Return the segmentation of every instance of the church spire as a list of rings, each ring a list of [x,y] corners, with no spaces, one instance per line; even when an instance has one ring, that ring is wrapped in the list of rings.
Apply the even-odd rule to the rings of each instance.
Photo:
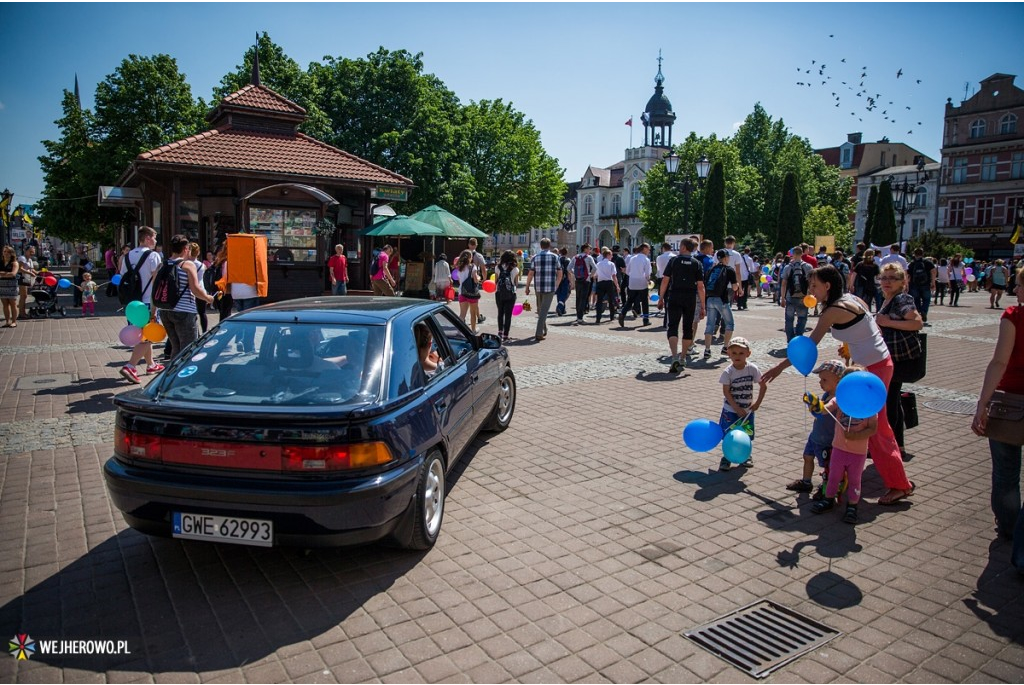
[[[657,88],[661,88],[663,85],[664,80],[665,80],[661,70],[661,64],[663,59],[661,49],[659,49],[659,55],[657,59],[658,65],[658,71],[655,78],[656,86]]]
[[[251,85],[261,86],[258,56],[259,42],[259,35],[257,31],[256,36],[256,43],[254,48],[253,69],[252,67]]]

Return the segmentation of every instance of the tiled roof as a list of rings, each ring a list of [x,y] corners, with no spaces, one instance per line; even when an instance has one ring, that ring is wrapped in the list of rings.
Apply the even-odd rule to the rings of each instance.
[[[301,133],[281,135],[247,130],[237,130],[225,127],[208,131],[140,154],[136,161],[191,166],[199,168],[251,171],[378,183],[412,185],[412,180],[346,152],[323,143]]]
[[[304,116],[307,112],[304,108],[271,90],[261,85],[254,85],[250,84],[224,97],[220,104],[222,106],[228,105],[238,107],[243,107],[276,112],[286,112]]]

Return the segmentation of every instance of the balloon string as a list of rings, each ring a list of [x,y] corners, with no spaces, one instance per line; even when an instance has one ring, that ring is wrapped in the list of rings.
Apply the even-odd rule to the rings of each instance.
[[[731,430],[738,425],[741,425],[747,422],[748,419],[752,417],[754,412],[749,412],[747,415],[738,419],[734,422],[726,429],[725,433],[727,433]]]

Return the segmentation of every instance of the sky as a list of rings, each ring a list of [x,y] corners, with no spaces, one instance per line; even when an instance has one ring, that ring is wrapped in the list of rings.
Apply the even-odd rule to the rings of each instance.
[[[0,184],[15,193],[15,204],[30,203],[43,196],[44,184],[37,157],[46,153],[41,141],[57,138],[63,89],[72,90],[77,72],[83,106],[92,108],[95,89],[129,54],[174,56],[194,95],[210,102],[214,86],[239,64],[262,30],[303,68],[328,56],[361,58],[381,47],[422,53],[426,72],[434,74],[464,102],[503,98],[535,123],[546,151],[564,168],[566,181],[578,181],[589,165],[607,167],[623,159],[625,148],[643,143],[640,115],[653,91],[660,49],[665,90],[677,116],[673,137],[680,142],[688,134],[730,136],[758,102],[776,119],[817,148],[839,146],[850,132],[863,132],[865,142],[889,137],[939,160],[945,101],[957,104],[977,88],[979,81],[997,72],[1019,75],[1016,85],[1023,88],[1024,3],[659,3],[605,2],[557,3],[236,3],[0,3],[0,22],[6,38],[0,42]],[[867,111],[869,95],[879,106]]]

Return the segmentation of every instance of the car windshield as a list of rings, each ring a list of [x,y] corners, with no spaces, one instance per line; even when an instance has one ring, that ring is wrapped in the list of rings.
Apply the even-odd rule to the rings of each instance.
[[[228,320],[224,322],[192,348],[188,358],[179,360],[166,372],[168,376],[147,388],[147,393],[154,397],[206,403],[289,406],[333,406],[374,401],[380,389],[385,326],[334,324],[237,322]]]

